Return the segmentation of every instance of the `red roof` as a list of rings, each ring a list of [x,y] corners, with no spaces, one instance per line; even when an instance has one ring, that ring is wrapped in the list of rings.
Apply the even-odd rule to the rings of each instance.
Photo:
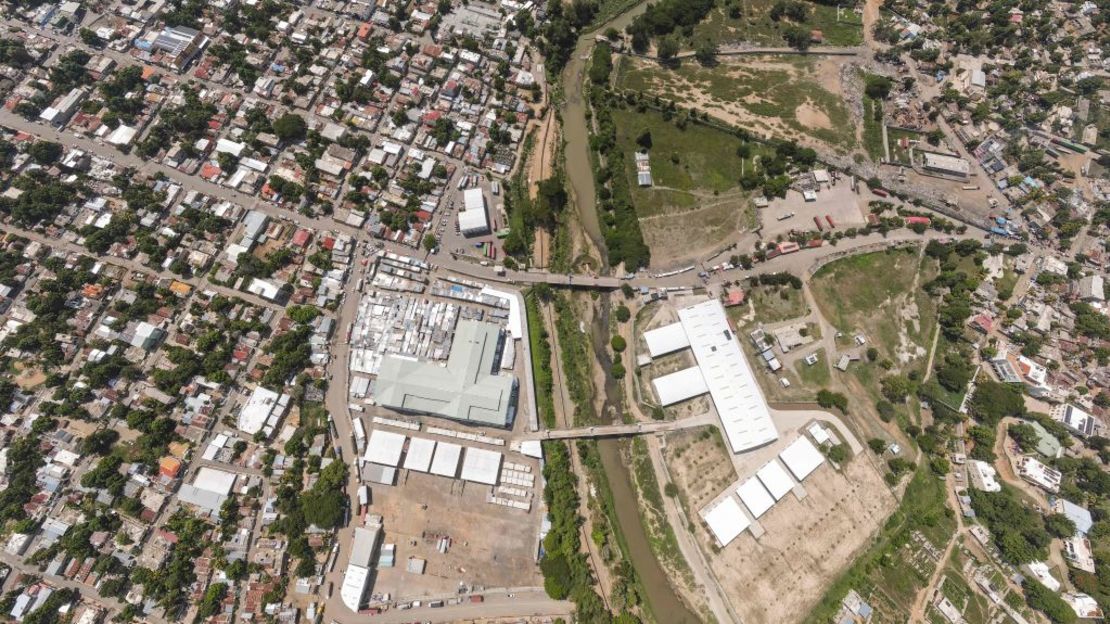
[[[200,177],[207,179],[213,179],[219,175],[221,171],[219,166],[211,163],[205,163],[200,170]]]
[[[932,222],[928,217],[915,216],[910,217],[906,218],[906,223],[910,225],[919,224],[928,225]]]
[[[303,229],[299,229],[292,237],[292,244],[303,248],[309,241],[311,237],[311,233],[307,230]]]
[[[330,250],[334,249],[335,244],[336,240],[332,237],[328,236],[323,239],[321,243],[324,248]]]

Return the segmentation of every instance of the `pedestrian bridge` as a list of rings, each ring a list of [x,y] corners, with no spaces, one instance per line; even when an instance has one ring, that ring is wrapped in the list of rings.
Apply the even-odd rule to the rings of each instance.
[[[704,414],[699,416],[670,421],[641,422],[629,424],[603,425],[556,430],[546,430],[528,433],[518,439],[527,440],[588,439],[593,438],[623,437],[662,432],[675,431],[715,424],[718,420],[711,414]]]

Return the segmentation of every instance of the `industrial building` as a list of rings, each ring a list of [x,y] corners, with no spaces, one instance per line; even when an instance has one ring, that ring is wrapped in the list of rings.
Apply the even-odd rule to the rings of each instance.
[[[254,392],[240,411],[237,420],[237,429],[252,436],[262,431],[267,438],[272,435],[281,419],[289,409],[290,395],[280,394],[260,386],[255,388]]]
[[[476,425],[510,427],[515,416],[518,387],[516,376],[500,373],[504,334],[500,326],[483,321],[463,320],[458,323],[446,365],[398,355],[386,355],[382,360],[374,386],[375,396],[379,404],[399,411],[437,416]]]
[[[1094,435],[1101,427],[1097,420],[1090,414],[1080,408],[1070,404],[1062,404],[1053,407],[1050,411],[1050,416],[1055,420],[1061,423],[1073,433],[1082,437]]]
[[[208,40],[202,33],[195,29],[184,26],[165,27],[154,39],[150,44],[151,49],[165,53],[168,58],[168,64],[181,72],[197,56]]]
[[[183,484],[177,492],[177,497],[179,501],[193,506],[212,514],[218,513],[230,494],[236,480],[235,474],[207,467],[201,467],[192,484]]]
[[[967,178],[970,174],[970,163],[966,160],[960,157],[927,152],[923,152],[923,166],[925,170],[946,175],[962,177]]]
[[[359,527],[355,529],[350,555],[340,590],[340,596],[344,605],[353,612],[359,611],[369,583],[373,565],[382,535],[382,528],[380,517],[371,517],[368,521],[366,527]]]
[[[721,303],[715,299],[677,310],[680,321],[644,334],[650,356],[654,358],[688,348],[692,351],[698,366],[652,380],[661,404],[669,405],[709,392],[732,451],[738,453],[773,442],[778,436],[767,405],[751,367],[732,331]]]
[[[465,236],[478,236],[491,233],[490,224],[484,194],[480,188],[474,188],[463,191],[464,206],[457,216],[459,231]]]

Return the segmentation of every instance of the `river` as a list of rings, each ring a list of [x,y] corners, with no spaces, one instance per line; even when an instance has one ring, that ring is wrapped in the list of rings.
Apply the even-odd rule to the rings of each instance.
[[[638,499],[633,485],[629,467],[624,462],[621,455],[621,440],[606,438],[597,442],[601,462],[607,478],[614,505],[616,520],[623,536],[627,555],[636,573],[652,616],[660,624],[698,624],[702,621],[690,610],[678,595],[656,557],[642,523]],[[591,328],[595,353],[605,370],[609,370],[611,362],[608,350],[610,328],[608,320],[611,294],[606,293],[599,300],[599,311]],[[605,403],[602,412],[602,420],[608,419],[610,414],[622,414],[620,381],[606,374]]]
[[[563,71],[562,77],[563,97],[561,112],[565,142],[565,170],[571,195],[579,213],[580,223],[602,256],[602,267],[608,266],[605,260],[606,249],[597,209],[592,162],[589,151],[589,135],[586,116],[586,106],[584,90],[585,69],[597,35],[611,27],[621,31],[646,9],[647,1],[639,3],[580,37],[571,58]]]
[[[602,256],[602,273],[607,269],[605,245],[596,204],[595,182],[589,150],[589,136],[584,89],[585,68],[597,34],[611,27],[621,31],[646,8],[647,2],[641,2],[579,38],[574,53],[561,76],[564,96],[561,110],[565,143],[565,169],[571,195],[579,213],[580,223]],[[622,460],[619,440],[603,439],[598,442],[599,453],[613,499],[619,527],[624,539],[628,557],[636,573],[651,613],[659,624],[697,624],[701,621],[681,600],[653,552],[641,520],[638,500],[634,490],[629,469]],[[599,308],[592,330],[595,353],[605,369],[609,370],[609,326],[610,294],[605,294],[598,300]],[[619,382],[606,374],[604,418],[621,412]]]

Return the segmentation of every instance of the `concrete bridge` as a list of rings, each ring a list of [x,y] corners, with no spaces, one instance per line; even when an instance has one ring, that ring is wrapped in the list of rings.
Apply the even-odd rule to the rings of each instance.
[[[661,432],[667,432],[712,425],[718,422],[714,414],[708,413],[697,416],[671,421],[642,422],[630,424],[604,425],[557,430],[546,430],[524,434],[517,439],[525,440],[585,439],[590,438],[623,437]]]

